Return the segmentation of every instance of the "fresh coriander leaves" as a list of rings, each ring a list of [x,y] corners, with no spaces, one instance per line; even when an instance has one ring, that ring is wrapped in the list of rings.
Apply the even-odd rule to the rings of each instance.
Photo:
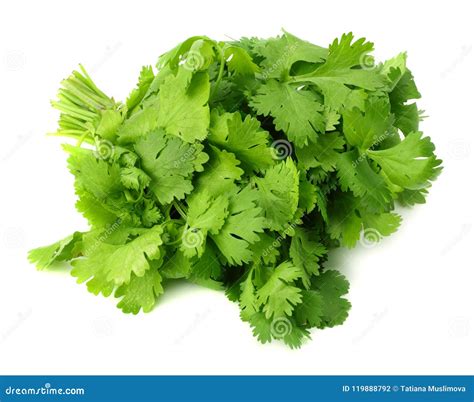
[[[214,289],[225,289],[229,298],[239,304],[242,319],[250,324],[257,339],[264,343],[279,339],[294,349],[310,336],[310,329],[330,327],[344,323],[351,305],[345,296],[350,283],[338,272],[327,267],[328,252],[337,246],[353,247],[360,241],[377,240],[396,231],[402,218],[393,212],[396,202],[406,206],[425,202],[428,189],[441,170],[441,161],[435,156],[433,143],[418,130],[422,112],[412,100],[421,98],[403,53],[378,65],[370,54],[374,44],[345,33],[324,49],[284,32],[279,37],[267,39],[247,38],[231,42],[217,42],[203,36],[191,37],[160,57],[156,69],[146,65],[140,72],[138,82],[124,103],[115,101],[97,87],[82,66],[63,82],[53,106],[61,112],[57,135],[76,139],[76,145],[64,145],[78,200],[76,206],[90,224],[90,232],[76,232],[54,244],[30,251],[29,258],[41,270],[60,262],[71,261],[71,274],[93,294],[114,295],[124,313],[150,312],[170,281],[181,279]]]

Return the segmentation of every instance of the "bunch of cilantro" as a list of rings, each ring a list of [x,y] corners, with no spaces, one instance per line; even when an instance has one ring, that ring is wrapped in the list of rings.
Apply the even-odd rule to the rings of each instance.
[[[136,86],[123,104],[101,92],[82,67],[63,82],[53,106],[61,111],[57,135],[75,139],[76,145],[64,145],[78,198],[76,206],[90,224],[89,232],[76,232],[55,244],[30,251],[29,258],[42,270],[59,261],[72,261],[72,275],[92,293],[119,298],[118,307],[126,313],[150,312],[169,282],[178,279],[222,290],[240,306],[241,318],[252,326],[254,335],[263,343],[278,339],[293,347],[300,346],[312,327],[323,328],[341,324],[346,318],[351,305],[344,295],[348,292],[349,282],[337,271],[325,268],[328,251],[338,246],[353,247],[365,237],[373,242],[396,231],[402,218],[393,212],[394,204],[409,205],[424,203],[428,188],[441,170],[432,142],[417,129],[422,115],[414,100],[420,97],[403,53],[378,65],[370,54],[374,44],[347,33],[324,49],[286,33],[268,40],[243,38],[239,41],[217,42],[202,36],[190,38],[160,57],[156,69],[143,67]]]

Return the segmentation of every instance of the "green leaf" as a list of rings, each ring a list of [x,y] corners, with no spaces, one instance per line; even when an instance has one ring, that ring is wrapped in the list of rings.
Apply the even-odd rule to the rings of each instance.
[[[70,260],[78,256],[75,248],[76,244],[82,240],[82,232],[76,232],[71,235],[57,242],[47,246],[34,249],[28,252],[28,257],[29,261],[35,264],[39,270],[46,269],[56,262]]]
[[[210,87],[208,74],[203,72],[196,73],[189,83],[188,71],[180,67],[176,76],[169,76],[160,88],[159,97],[158,122],[159,127],[164,128],[167,133],[174,135],[180,138],[185,142],[192,143],[196,140],[204,140],[207,136],[210,119],[210,113],[208,104]]]
[[[296,308],[295,314],[298,324],[302,325],[306,325],[310,327],[321,327],[324,313],[324,299],[322,295],[318,292],[313,290],[302,290],[302,302]]]
[[[163,293],[162,279],[159,273],[156,269],[149,269],[143,276],[139,277],[134,274],[133,273],[129,283],[121,286],[116,290],[115,295],[117,298],[122,297],[117,306],[125,313],[138,314],[141,308],[146,313],[152,310],[156,302],[156,298]]]
[[[273,165],[272,150],[268,145],[270,141],[270,137],[269,133],[262,129],[258,120],[248,115],[243,121],[239,113],[228,113],[220,114],[214,111],[211,117],[211,125],[209,138],[209,142],[218,147],[234,154],[241,163],[243,169],[248,173],[252,171],[261,171]]]
[[[217,234],[222,227],[228,214],[228,210],[229,202],[227,196],[212,197],[210,193],[205,190],[197,193],[193,193],[188,202],[187,225],[182,235],[181,250],[188,258],[196,255],[201,256],[205,249],[206,245],[205,241],[208,233]]]
[[[320,267],[319,260],[327,253],[327,249],[318,240],[318,236],[308,230],[300,228],[295,228],[295,234],[291,239],[291,244],[289,254],[292,260],[293,264],[301,270],[303,283],[306,288],[310,288],[310,280],[312,275],[318,275]]]
[[[312,289],[318,292],[322,297],[323,301],[321,318],[322,322],[317,325],[319,328],[330,327],[342,324],[346,320],[351,304],[347,299],[342,297],[349,291],[349,283],[342,274],[334,270],[329,270],[322,273],[313,283]]]
[[[132,90],[126,101],[127,108],[130,114],[134,109],[143,99],[147,93],[150,86],[152,82],[155,77],[151,66],[144,66],[141,71],[138,80],[137,87]]]
[[[271,275],[267,281],[257,292],[257,302],[259,306],[263,306],[263,310],[266,318],[277,317],[284,315],[291,315],[294,307],[302,301],[301,293],[301,289],[291,284],[296,280],[301,277],[302,271],[291,263],[287,261],[282,263],[274,269]]]
[[[159,125],[158,123],[159,109],[156,99],[153,104],[151,104],[145,109],[140,110],[124,121],[123,125],[118,130],[118,139],[120,143],[127,143],[134,142],[151,132],[157,129]]]
[[[208,157],[206,153],[202,152],[203,146],[198,143],[192,145],[184,142],[178,138],[167,136],[162,130],[158,130],[149,134],[148,136],[141,139],[135,144],[135,150],[142,160],[143,169],[151,179],[150,188],[160,203],[165,204],[169,204],[175,199],[182,199],[187,194],[191,192],[193,188],[191,181],[194,172],[203,170],[202,165],[207,161]]]
[[[257,92],[251,99],[249,103],[259,114],[266,116],[271,115],[274,119],[274,123],[277,130],[282,130],[287,136],[289,140],[299,147],[303,146],[316,141],[318,134],[325,131],[325,121],[323,111],[324,109],[315,93],[306,89],[300,89],[296,86],[285,83],[280,83],[275,80],[269,80],[268,82],[260,86]]]
[[[390,113],[390,105],[387,98],[371,98],[366,103],[364,112],[357,109],[348,110],[343,112],[343,126],[344,134],[349,144],[358,147],[364,151],[371,147],[375,144],[381,142],[385,137],[387,131],[393,122]]]
[[[298,161],[298,166],[306,170],[316,167],[321,167],[324,171],[329,172],[334,171],[336,164],[337,164],[339,152],[341,152],[345,143],[343,138],[337,133],[325,133],[319,137],[317,142],[308,144],[308,145],[301,148],[296,148],[296,154]]]
[[[391,194],[382,176],[375,172],[370,165],[365,157],[361,156],[357,156],[357,152],[352,151],[339,154],[338,165],[338,171],[337,173],[341,187],[343,191],[351,190],[355,196],[360,197],[360,202],[368,211],[375,212],[385,211],[389,206],[391,199]]]
[[[238,75],[245,76],[252,76],[261,69],[252,61],[251,56],[247,53],[245,49],[235,45],[231,45],[226,47],[224,53],[226,59],[226,63],[230,71],[231,71]]]
[[[234,154],[210,145],[209,148],[209,162],[203,167],[204,171],[198,175],[195,184],[195,192],[207,191],[214,196],[226,194],[234,188],[234,184],[236,180],[240,179],[244,172],[239,166],[240,162],[235,156]]]
[[[412,132],[404,140],[397,145],[391,148],[377,151],[371,150],[367,151],[368,155],[381,167],[383,172],[392,183],[401,187],[411,190],[416,190],[427,187],[437,177],[441,170],[440,166],[441,162],[434,154],[435,147],[432,143],[429,137],[422,138],[422,133],[418,132]]]
[[[294,214],[298,205],[298,189],[299,181],[297,169],[291,159],[287,159],[285,162],[281,162],[267,170],[263,178],[256,178],[255,182],[258,189],[258,205],[262,208],[266,221],[266,226],[272,230],[283,230],[288,225]]]
[[[282,36],[265,41],[265,43],[258,47],[258,52],[265,58],[262,62],[263,70],[263,76],[266,78],[281,78],[289,75],[292,66],[296,63],[306,62],[309,63],[320,63],[326,58],[328,53],[327,49],[320,47],[298,38],[288,32],[284,32]]]
[[[118,245],[107,243],[98,239],[96,244],[92,247],[86,248],[85,253],[86,258],[75,260],[72,264],[74,268],[70,274],[78,278],[78,283],[82,283],[89,280],[88,285],[89,290],[97,295],[100,291],[107,297],[112,292],[114,285],[120,285],[129,283],[131,279],[132,273],[139,277],[143,276],[149,268],[149,259],[158,259],[160,256],[160,246],[162,242],[161,236],[164,230],[159,226],[156,226],[150,229],[145,230],[135,238],[127,243]]]
[[[260,216],[262,210],[255,205],[258,198],[258,192],[248,186],[241,190],[233,193],[230,197],[229,214],[223,226],[220,230],[218,234],[211,234],[211,237],[227,262],[232,265],[240,265],[245,262],[249,262],[253,256],[249,246],[259,240],[258,233],[263,232],[264,224],[264,218]]]
[[[344,107],[349,109],[359,104],[364,97],[363,92],[357,92],[348,87],[348,85],[372,91],[383,87],[386,83],[386,78],[375,68],[366,62],[370,60],[370,53],[373,49],[373,43],[365,41],[365,37],[353,42],[354,37],[351,33],[342,35],[341,39],[336,39],[329,47],[329,52],[326,61],[312,72],[307,74],[295,77],[292,82],[306,83],[304,82],[315,84],[324,96],[324,103],[332,109],[337,111]],[[354,68],[362,65],[363,68]]]

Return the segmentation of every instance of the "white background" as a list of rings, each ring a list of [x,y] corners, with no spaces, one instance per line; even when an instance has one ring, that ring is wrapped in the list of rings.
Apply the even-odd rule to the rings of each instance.
[[[0,374],[184,374],[203,373],[226,374],[473,374],[473,177],[473,24],[468,2],[449,1],[445,3],[406,1],[389,2],[243,1],[228,2],[208,1],[179,2],[137,1],[12,1],[0,3],[0,132]],[[88,229],[84,220],[74,209],[73,181],[65,166],[65,154],[60,148],[61,140],[43,136],[55,128],[58,115],[49,105],[62,79],[82,62],[99,86],[117,99],[124,99],[135,83],[142,64],[155,64],[157,56],[191,35],[202,34],[223,40],[245,36],[275,36],[282,27],[298,36],[323,46],[350,30],[375,42],[377,60],[383,60],[405,50],[423,98],[419,104],[430,117],[421,126],[435,143],[446,168],[431,191],[427,204],[403,211],[404,221],[398,232],[370,250],[360,245],[353,251],[339,250],[331,256],[330,266],[342,270],[350,279],[352,311],[344,326],[313,332],[313,339],[296,352],[276,343],[261,346],[252,336],[249,327],[238,318],[238,309],[221,293],[189,285],[170,287],[151,315],[126,316],[116,309],[114,300],[91,295],[62,269],[57,272],[37,272],[26,260],[26,250],[61,239],[73,231]]]

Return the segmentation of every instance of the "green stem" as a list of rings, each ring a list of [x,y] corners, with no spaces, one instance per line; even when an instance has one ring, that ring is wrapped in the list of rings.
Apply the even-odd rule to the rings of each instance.
[[[213,88],[210,95],[210,99],[212,99],[215,94],[222,79],[224,71],[225,63],[225,57],[224,53],[222,49],[217,42],[215,42],[215,46],[218,51],[220,58],[220,66],[219,70],[218,75]]]
[[[186,220],[187,218],[187,214],[186,214],[184,206],[178,201],[177,200],[173,202],[173,205],[183,219]]]

